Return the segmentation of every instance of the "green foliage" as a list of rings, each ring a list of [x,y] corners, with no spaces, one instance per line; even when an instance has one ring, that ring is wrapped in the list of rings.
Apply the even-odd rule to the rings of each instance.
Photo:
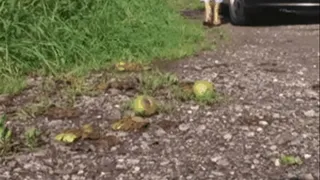
[[[203,9],[204,7],[203,3],[202,3],[198,1],[183,0],[179,0],[171,1],[173,0],[168,0],[169,4],[176,9],[184,10],[189,9]]]
[[[7,128],[5,124],[6,118],[7,117],[3,116],[0,119],[0,144],[2,144],[10,140],[11,138],[12,133],[10,129],[8,127]]]
[[[286,165],[301,165],[303,163],[300,157],[296,157],[291,155],[281,155],[281,156],[280,160],[281,164]]]
[[[0,116],[0,156],[4,154],[10,150],[11,145],[12,131],[7,127],[5,123],[6,121],[6,117],[4,114],[1,118]]]
[[[141,61],[160,58],[177,58],[191,54],[199,48],[197,43],[204,38],[204,33],[200,26],[186,21],[167,3],[171,1],[155,0],[132,0],[120,1],[112,0],[108,1],[104,0],[87,1],[69,0],[2,0],[0,6],[0,82],[8,81],[14,77],[21,77],[32,71],[54,74],[64,71],[85,70],[98,67],[114,60],[124,60]],[[17,91],[12,87],[8,89],[1,87],[0,92]],[[0,86],[7,85],[2,83]]]
[[[31,128],[26,130],[25,134],[25,138],[26,142],[25,142],[28,147],[32,149],[36,147],[38,145],[40,136],[40,131],[33,127]]]
[[[154,71],[156,72],[142,74],[142,80],[143,88],[142,88],[145,94],[151,94],[155,93],[155,91],[159,89],[163,89],[175,84],[178,82],[178,78],[173,74],[169,73],[163,73],[159,71]]]

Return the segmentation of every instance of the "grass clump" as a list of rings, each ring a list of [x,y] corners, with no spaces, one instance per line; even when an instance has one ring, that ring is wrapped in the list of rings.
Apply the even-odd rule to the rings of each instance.
[[[146,94],[152,94],[157,93],[157,90],[166,89],[173,86],[178,83],[178,79],[174,74],[168,73],[163,73],[159,71],[153,71],[155,72],[149,73],[149,72],[142,75],[142,91]]]
[[[177,0],[173,1],[171,0],[172,1],[168,4],[171,4],[169,5],[175,9],[187,10],[188,9],[194,9],[199,10],[204,9],[204,7],[203,2],[196,1],[182,0]],[[171,1],[169,0],[167,0],[169,1]]]
[[[26,146],[30,148],[32,150],[39,145],[40,137],[41,132],[37,129],[34,127],[32,127],[26,130],[24,135],[25,141]]]
[[[179,100],[183,102],[189,101],[193,101],[198,103],[202,105],[208,105],[216,103],[221,100],[222,97],[220,95],[214,88],[206,93],[196,96],[194,89],[193,89],[195,82],[184,81],[180,81],[178,77],[171,73],[165,73],[158,71],[154,71],[152,72],[148,72],[142,75],[141,82],[141,86],[140,88],[143,94],[147,94],[153,96],[164,96],[170,99],[174,99]]]
[[[19,80],[30,72],[35,71],[45,74],[52,74],[56,75],[61,72],[84,71],[100,67],[112,61],[117,60],[144,61],[161,58],[177,58],[192,54],[200,47],[196,44],[204,38],[204,32],[200,26],[183,19],[169,1],[157,0],[147,0],[107,1],[103,0],[89,1],[67,0],[5,0],[0,2],[0,93],[10,93],[24,87],[17,83],[10,80],[15,79]]]
[[[9,129],[6,125],[6,116],[4,115],[0,117],[0,156],[1,156],[10,150],[11,146],[12,133],[11,129]]]

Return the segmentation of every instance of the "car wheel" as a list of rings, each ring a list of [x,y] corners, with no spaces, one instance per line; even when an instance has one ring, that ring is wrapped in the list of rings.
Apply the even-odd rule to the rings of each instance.
[[[229,12],[230,20],[233,25],[247,25],[251,22],[249,14],[246,10],[244,6],[244,0],[229,0]]]

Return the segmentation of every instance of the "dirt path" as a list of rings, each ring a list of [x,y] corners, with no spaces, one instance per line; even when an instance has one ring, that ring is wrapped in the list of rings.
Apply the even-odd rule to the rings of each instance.
[[[170,65],[169,70],[176,73],[183,79],[206,79],[214,82],[218,90],[226,95],[230,99],[227,103],[215,106],[202,108],[194,103],[179,104],[177,111],[172,114],[160,114],[152,118],[153,122],[166,121],[171,125],[152,125],[145,133],[116,133],[108,131],[111,119],[120,118],[119,101],[128,99],[127,95],[107,94],[96,98],[82,97],[83,104],[79,104],[85,114],[81,118],[82,122],[94,121],[109,134],[116,135],[123,143],[108,149],[106,144],[95,145],[89,144],[81,145],[82,149],[57,145],[52,142],[34,153],[24,153],[10,157],[3,158],[0,162],[0,179],[31,180],[39,179],[48,180],[88,180],[92,179],[117,180],[223,180],[263,180],[302,179],[306,180],[319,179],[319,24],[258,27],[235,27],[227,24],[220,27],[230,32],[232,41],[215,51],[207,52]],[[37,121],[40,127],[50,127],[52,132],[57,132],[60,127],[68,127],[80,123],[70,119],[51,119],[43,118]],[[279,165],[278,161],[281,154],[299,156],[303,161],[303,165],[291,166]],[[22,126],[25,122],[16,122]]]

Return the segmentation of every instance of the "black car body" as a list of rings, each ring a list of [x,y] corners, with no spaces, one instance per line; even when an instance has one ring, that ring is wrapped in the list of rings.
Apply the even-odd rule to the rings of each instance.
[[[280,10],[286,12],[307,14],[315,16],[319,16],[320,10],[320,0],[225,0],[224,2],[229,5],[229,10],[231,22],[236,25],[245,25],[249,23],[250,17],[256,16],[262,9],[271,8]]]

